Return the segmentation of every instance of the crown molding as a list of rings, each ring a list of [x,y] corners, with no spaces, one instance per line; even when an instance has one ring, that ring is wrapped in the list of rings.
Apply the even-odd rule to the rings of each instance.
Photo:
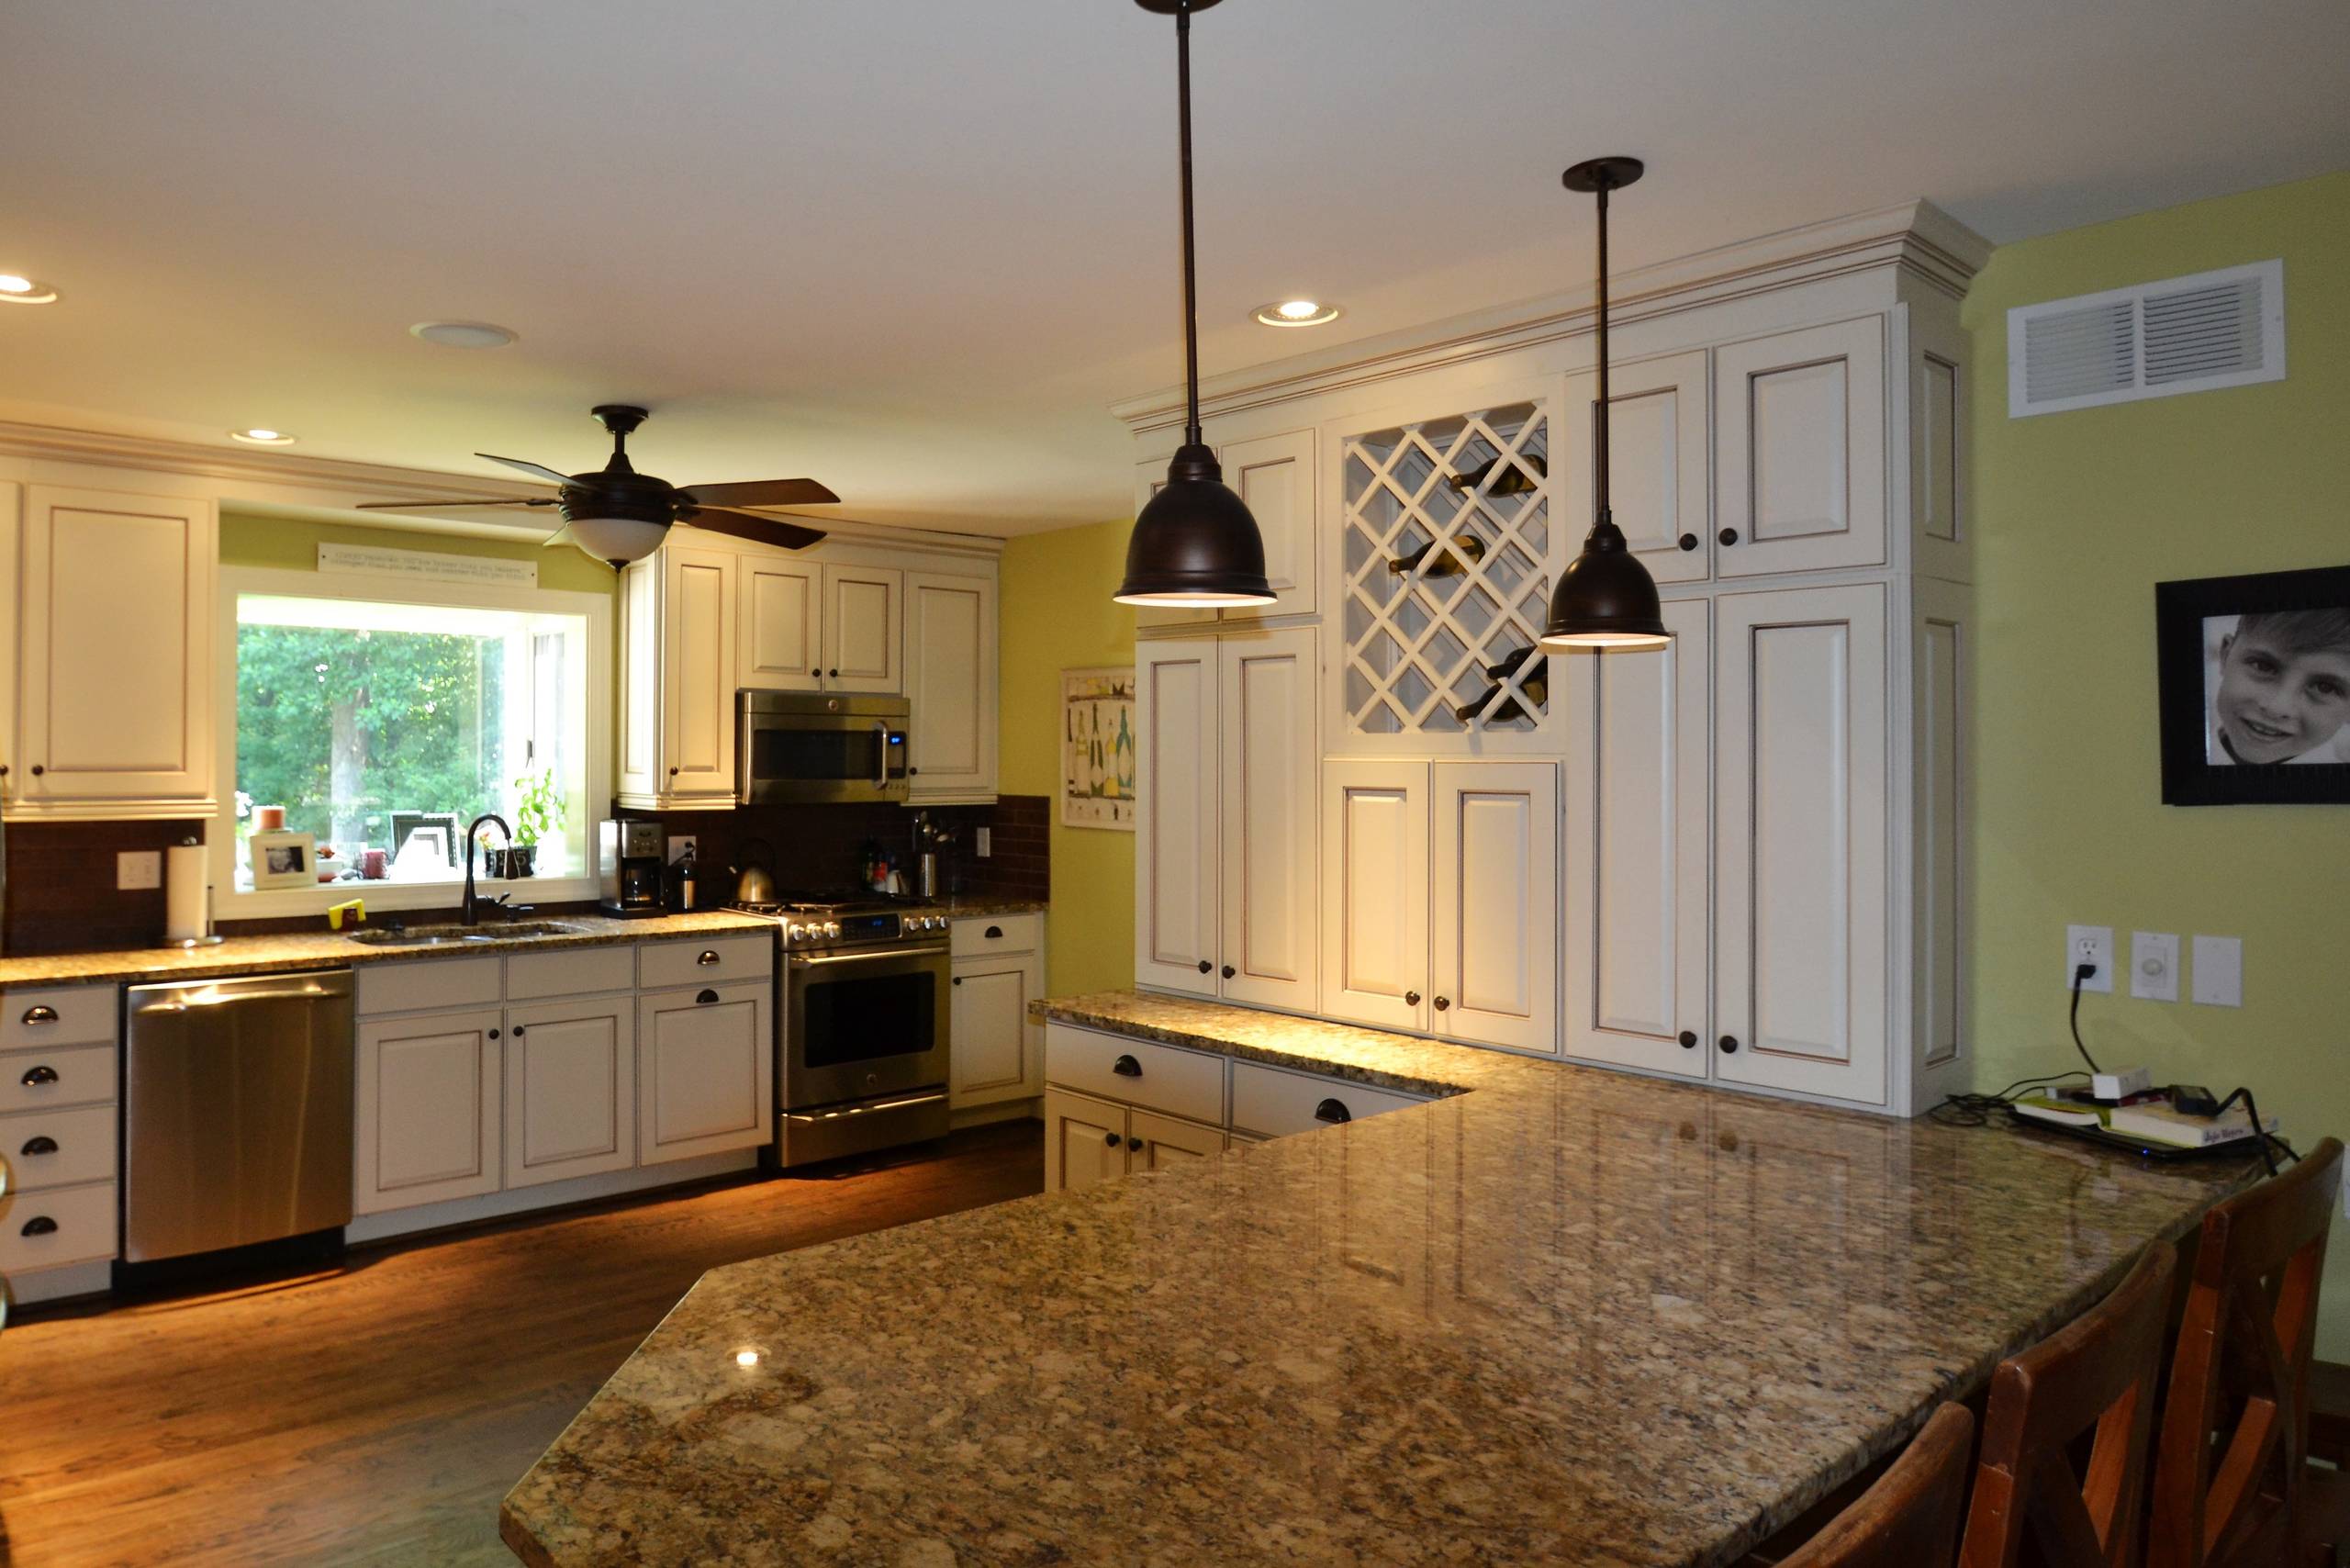
[[[1612,327],[1661,318],[1799,285],[1885,269],[1913,276],[1957,300],[1991,255],[1991,243],[1921,198],[1810,224],[1634,269],[1611,280],[1609,311]],[[1595,319],[1595,287],[1588,283],[1555,294],[1451,317],[1435,322],[1204,378],[1201,389],[1203,415],[1227,414],[1592,333]],[[1115,403],[1110,410],[1138,434],[1181,423],[1185,391],[1179,384]]]

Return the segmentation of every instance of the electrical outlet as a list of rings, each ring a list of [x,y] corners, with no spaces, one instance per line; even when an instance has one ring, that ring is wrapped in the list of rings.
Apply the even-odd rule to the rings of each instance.
[[[2234,1007],[2243,1006],[2243,961],[2241,938],[2198,935],[2193,938],[2192,1000],[2199,1004]]]
[[[699,862],[698,835],[692,834],[669,835],[666,841],[666,856],[667,863],[675,865],[690,853]]]
[[[2088,992],[2112,993],[2114,967],[2114,935],[2111,926],[2067,925],[2064,984],[2068,991],[2073,987],[2075,971],[2083,963],[2094,964],[2096,972],[2081,982],[2079,990]]]
[[[988,858],[991,857],[991,828],[985,825],[976,827],[974,834],[976,857]]]
[[[159,889],[162,884],[162,855],[159,850],[118,852],[118,890],[138,890]]]
[[[2179,1000],[2178,968],[2180,939],[2177,934],[2133,932],[2131,965],[2131,994],[2133,998],[2171,1002]]]

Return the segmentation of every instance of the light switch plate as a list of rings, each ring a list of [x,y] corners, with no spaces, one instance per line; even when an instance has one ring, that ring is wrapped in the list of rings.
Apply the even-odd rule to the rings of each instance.
[[[2131,963],[2131,996],[2141,999],[2174,1002],[2179,1000],[2178,977],[2180,938],[2177,934],[2133,932]]]
[[[2243,1005],[2243,961],[2241,938],[2199,935],[2193,937],[2192,1000],[2199,1004],[2234,1007]]]
[[[159,889],[162,884],[162,855],[159,850],[118,852],[118,890],[139,890]]]
[[[991,827],[981,825],[975,828],[975,853],[977,857],[987,858],[991,857]]]
[[[2086,960],[2097,965],[2097,972],[2079,985],[2082,991],[2109,993],[2114,990],[2114,928],[2075,924],[2067,926],[2063,983],[2068,991],[2073,988],[2076,967]]]
[[[691,852],[699,862],[698,835],[692,834],[668,835],[666,840],[666,859],[668,864],[676,864]]]

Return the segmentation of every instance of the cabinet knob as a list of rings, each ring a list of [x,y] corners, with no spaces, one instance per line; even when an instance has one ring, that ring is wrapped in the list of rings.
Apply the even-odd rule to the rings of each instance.
[[[1694,552],[1698,548],[1701,542],[1696,534],[1690,532],[1684,532],[1679,536],[1677,543],[1679,549],[1684,552]]]
[[[1105,1148],[1115,1148],[1122,1143],[1122,1136],[1116,1132],[1110,1132],[1105,1135]]]
[[[53,1138],[44,1134],[28,1139],[22,1147],[21,1153],[26,1156],[40,1156],[56,1153],[59,1147]]]
[[[1719,543],[1725,546],[1733,546],[1739,543],[1740,535],[1736,528],[1725,528],[1721,529],[1718,536]]]
[[[1237,977],[1237,969],[1229,964],[1222,967],[1221,973],[1222,977],[1228,980]]]
[[[1447,1011],[1451,1004],[1449,999],[1440,995],[1434,998],[1433,1004],[1434,1008],[1439,1012]]]
[[[55,1009],[45,1004],[39,1004],[28,1009],[22,1014],[22,1023],[27,1025],[53,1024],[59,1021],[59,1015]]]
[[[1740,1047],[1740,1043],[1736,1036],[1729,1035],[1722,1035],[1718,1041],[1718,1048],[1724,1054],[1734,1054]]]
[[[20,1236],[28,1237],[53,1234],[58,1228],[57,1222],[48,1215],[36,1215],[26,1221],[20,1230]]]
[[[668,776],[673,778],[677,776],[680,771],[680,767],[677,766],[673,766],[668,768]]]
[[[1142,1070],[1136,1058],[1131,1055],[1121,1055],[1114,1061],[1113,1070],[1114,1074],[1131,1078],[1138,1078],[1142,1076]]]
[[[37,1087],[57,1083],[59,1076],[52,1068],[45,1064],[39,1064],[28,1069],[21,1076],[20,1082],[25,1087]]]
[[[1315,1120],[1335,1125],[1348,1123],[1350,1119],[1350,1113],[1346,1105],[1335,1098],[1325,1098],[1319,1102],[1313,1114]]]
[[[30,771],[35,778],[42,777],[45,773],[45,767],[41,765],[32,765]]]
[[[1126,1141],[1126,1146],[1130,1151],[1140,1152],[1144,1147],[1144,1142],[1140,1138],[1129,1136]]]
[[[907,770],[909,776],[919,776],[919,767],[909,767]]]
[[[513,1037],[520,1038],[524,1036],[526,1033],[526,1025],[517,1025],[512,1026],[510,1033]]]
[[[1404,998],[1408,1005],[1416,1006],[1421,1002],[1421,993],[1416,991],[1406,991]]]
[[[822,673],[821,668],[811,668],[810,674],[812,678],[821,677]]]
[[[1198,971],[1203,974],[1207,974],[1212,972],[1214,966],[1209,960],[1203,959],[1198,962]]]
[[[964,977],[957,976],[952,979],[952,985],[958,987],[964,983]]]
[[[828,678],[837,678],[839,675],[838,668],[832,668],[827,671]]]
[[[500,1030],[497,1028],[491,1028],[487,1032],[488,1039],[495,1040],[501,1038]]]
[[[696,1004],[706,1005],[717,1003],[720,1000],[719,992],[711,989],[705,989],[697,993]]]
[[[990,925],[985,929],[984,936],[989,939],[1001,939],[1003,935],[1002,929],[997,925]]]
[[[1684,1030],[1679,1033],[1678,1042],[1684,1048],[1694,1048],[1699,1044],[1697,1036],[1694,1031]]]

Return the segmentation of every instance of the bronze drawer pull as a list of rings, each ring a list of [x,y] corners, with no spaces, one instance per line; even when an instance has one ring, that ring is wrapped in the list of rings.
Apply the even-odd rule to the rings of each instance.
[[[1350,1113],[1346,1105],[1337,1098],[1324,1098],[1314,1110],[1314,1116],[1315,1120],[1334,1125],[1344,1124],[1350,1121]]]
[[[1142,1069],[1136,1058],[1131,1055],[1120,1055],[1113,1063],[1113,1074],[1137,1079],[1142,1076]]]
[[[696,962],[699,967],[714,967],[721,962],[720,955],[714,950],[703,950],[697,958]]]
[[[60,1079],[54,1069],[42,1063],[28,1069],[21,1076],[20,1082],[25,1087],[38,1087],[56,1083]]]
[[[30,1237],[54,1233],[58,1229],[57,1221],[47,1215],[36,1215],[27,1221],[20,1230],[20,1236]]]
[[[22,1146],[21,1153],[26,1156],[39,1156],[57,1153],[59,1147],[55,1140],[47,1135],[39,1135],[29,1139]]]
[[[21,1021],[27,1026],[58,1023],[60,1016],[55,1009],[46,1004],[38,1004],[25,1011]]]

